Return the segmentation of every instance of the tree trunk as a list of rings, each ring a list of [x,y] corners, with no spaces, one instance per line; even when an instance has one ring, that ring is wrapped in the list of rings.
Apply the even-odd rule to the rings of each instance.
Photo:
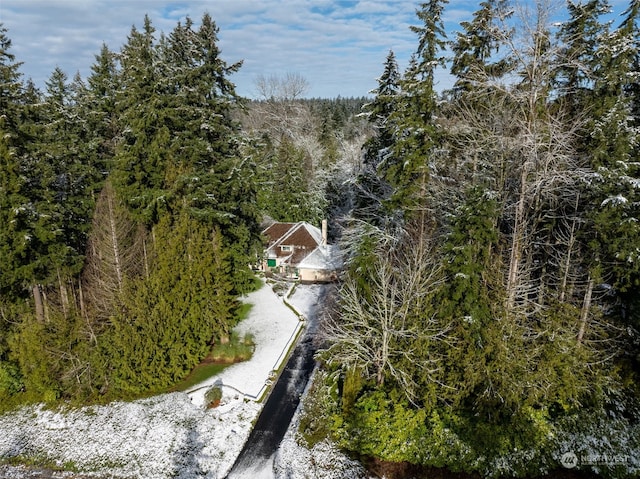
[[[385,324],[382,332],[381,357],[380,362],[377,369],[377,378],[376,378],[378,386],[383,386],[385,377],[384,372],[385,367],[388,361],[389,349],[389,337],[390,333],[388,327],[391,325]]]
[[[522,168],[520,183],[520,191],[515,213],[514,224],[514,229],[511,244],[510,258],[507,283],[507,294],[506,311],[508,315],[514,309],[517,293],[517,287],[519,280],[520,265],[522,256],[522,248],[524,232],[525,199],[525,195],[527,180],[527,166],[525,162]]]
[[[46,291],[46,289],[42,288],[41,287],[41,292],[43,309],[45,322],[49,322],[50,321],[49,308],[47,296]]]
[[[590,311],[594,282],[590,274],[589,276],[587,291],[586,291],[580,317],[580,326],[577,338],[578,345],[582,344],[586,330],[588,318],[589,311]]]
[[[561,303],[564,302],[567,294],[569,273],[571,265],[572,254],[576,241],[576,228],[578,208],[580,195],[576,195],[575,213],[576,217],[573,218],[567,247],[568,249],[563,269],[564,269],[560,289],[560,294],[559,299]]]
[[[114,267],[115,267],[118,284],[118,289],[122,294],[123,282],[123,276],[120,251],[119,246],[118,231],[116,221],[113,199],[110,194],[107,198],[108,205],[109,221],[111,236],[111,242],[113,250]]]
[[[85,305],[83,288],[82,285],[82,280],[78,280],[78,296],[80,312],[81,316],[86,319],[88,317]]]
[[[44,322],[45,318],[44,308],[40,286],[41,285],[37,284],[33,286],[32,291],[34,299],[36,318],[39,322]]]
[[[143,237],[142,240],[143,253],[144,263],[144,267],[145,275],[146,279],[149,279],[150,273],[148,256],[146,244],[146,238]]]
[[[67,288],[61,277],[59,269],[57,271],[58,283],[59,283],[60,297],[61,305],[64,317],[67,318],[69,314],[69,297]]]

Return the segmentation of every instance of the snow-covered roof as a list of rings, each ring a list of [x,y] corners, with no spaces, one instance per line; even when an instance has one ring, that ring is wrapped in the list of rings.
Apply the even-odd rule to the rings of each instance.
[[[342,266],[342,259],[338,249],[335,245],[328,245],[326,246],[318,246],[313,252],[308,255],[298,264],[298,268],[303,269],[324,270],[328,270],[332,271],[340,269]]]

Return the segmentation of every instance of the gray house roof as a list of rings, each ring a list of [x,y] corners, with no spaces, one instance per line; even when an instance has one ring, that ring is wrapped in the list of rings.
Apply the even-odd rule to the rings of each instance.
[[[333,271],[341,269],[343,265],[343,261],[338,248],[334,245],[327,245],[325,246],[319,246],[308,255],[298,264],[298,268],[302,269],[325,270]]]

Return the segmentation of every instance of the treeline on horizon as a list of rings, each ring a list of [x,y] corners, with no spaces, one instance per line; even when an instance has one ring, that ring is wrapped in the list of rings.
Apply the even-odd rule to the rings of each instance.
[[[450,39],[442,26],[448,1],[432,0],[418,5],[417,48],[406,70],[400,73],[393,50],[389,52],[372,101],[364,108],[375,133],[365,144],[362,170],[354,182],[354,206],[342,238],[348,268],[326,327],[322,374],[317,374],[300,430],[311,444],[327,436],[387,477],[402,477],[431,476],[435,467],[487,477],[535,477],[563,469],[562,456],[571,452],[578,459],[577,468],[610,477],[635,477],[640,471],[640,223],[640,1],[631,0],[614,24],[608,20],[611,8],[606,0],[569,1],[565,22],[555,26],[550,2],[513,3],[502,0],[485,0]],[[434,71],[446,66],[456,78],[452,89],[441,96],[435,92]]]
[[[261,104],[238,97],[230,77],[242,64],[228,65],[219,54],[216,22],[206,13],[197,27],[189,18],[168,34],[158,34],[147,16],[141,29],[134,26],[121,49],[115,53],[105,45],[98,54],[87,79],[69,77],[56,67],[42,92],[21,77],[19,60],[11,54],[9,32],[0,26],[0,366],[0,403],[4,409],[23,402],[71,400],[78,402],[132,397],[165,390],[181,380],[208,354],[213,343],[227,340],[237,320],[238,297],[256,286],[251,266],[262,252],[261,223],[265,217],[288,221],[320,221],[329,206],[322,193],[329,180],[315,178],[314,167],[334,164],[341,148],[334,132],[342,130],[361,109],[364,99],[296,100],[295,107],[308,113],[297,128],[305,134],[269,131],[267,125],[251,122],[267,110],[277,115],[279,107],[294,108],[283,98]],[[306,140],[321,157],[312,159],[303,145]],[[349,136],[360,135],[354,125]]]

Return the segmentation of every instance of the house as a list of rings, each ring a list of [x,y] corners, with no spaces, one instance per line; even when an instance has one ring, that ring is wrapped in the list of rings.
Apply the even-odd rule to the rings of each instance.
[[[263,233],[267,240],[267,247],[265,251],[262,269],[276,273],[292,279],[298,279],[304,282],[328,282],[337,280],[338,274],[343,265],[336,246],[327,244],[327,223],[325,219],[321,229],[306,222],[286,223],[275,222],[265,229]]]

